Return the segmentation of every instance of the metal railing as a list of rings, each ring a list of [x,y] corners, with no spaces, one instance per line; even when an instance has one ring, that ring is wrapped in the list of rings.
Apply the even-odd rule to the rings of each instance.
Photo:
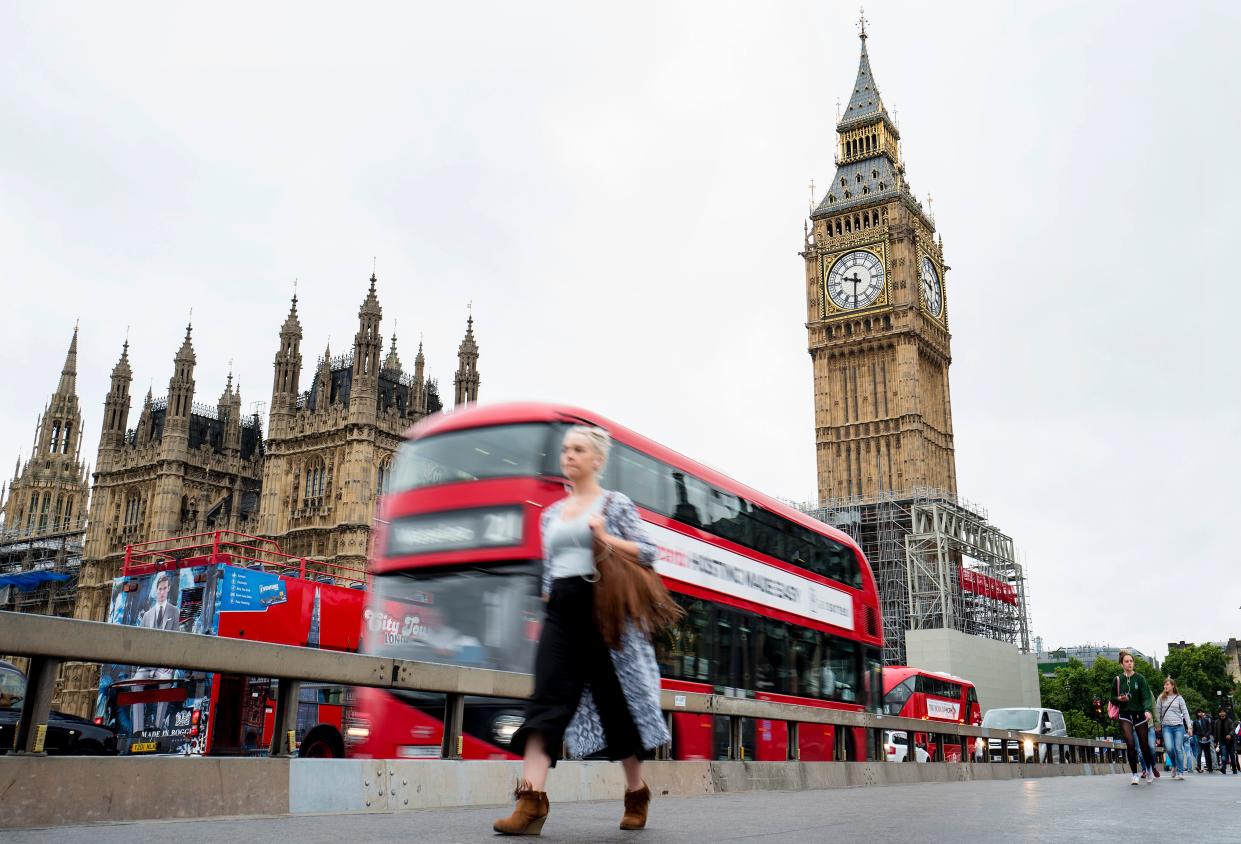
[[[198,671],[273,678],[279,680],[271,755],[293,755],[300,683],[307,682],[440,693],[446,696],[441,757],[460,759],[465,696],[524,699],[533,691],[531,675],[169,631],[0,611],[0,648],[7,653],[31,658],[28,686],[13,746],[20,752],[35,752],[40,726],[47,723],[57,672],[62,661],[154,665]],[[749,718],[788,722],[790,747],[796,747],[798,724],[819,724],[866,730],[866,759],[884,760],[883,737],[888,730],[925,735],[933,751],[932,761],[946,761],[949,747],[959,747],[962,761],[975,759],[974,742],[982,738],[983,760],[990,760],[992,739],[999,741],[1000,758],[1032,761],[1117,762],[1121,746],[1113,741],[1030,735],[1015,731],[985,729],[973,726],[718,695],[663,690],[661,704],[671,724],[672,713],[700,713],[729,718],[729,758],[741,759],[741,719]],[[835,759],[847,760],[845,730],[835,730]],[[1027,738],[1035,745],[1032,755],[1023,752]],[[905,761],[916,761],[912,740]]]

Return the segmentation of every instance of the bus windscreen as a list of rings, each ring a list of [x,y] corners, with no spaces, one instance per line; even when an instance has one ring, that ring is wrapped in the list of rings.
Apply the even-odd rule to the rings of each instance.
[[[543,474],[558,474],[558,455],[559,439],[552,434],[559,426],[542,423],[529,423],[478,428],[449,432],[406,442],[399,449],[394,463],[388,491],[393,494],[434,485],[507,477],[525,477]]]

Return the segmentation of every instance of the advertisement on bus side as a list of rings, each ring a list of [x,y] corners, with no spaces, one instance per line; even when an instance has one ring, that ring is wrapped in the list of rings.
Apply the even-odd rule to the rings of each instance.
[[[118,752],[123,753],[201,753],[205,744],[210,695],[210,677],[163,665],[103,665],[96,704],[96,716],[118,729]],[[214,633],[216,566],[204,566],[115,579],[107,619],[111,623],[169,631]]]

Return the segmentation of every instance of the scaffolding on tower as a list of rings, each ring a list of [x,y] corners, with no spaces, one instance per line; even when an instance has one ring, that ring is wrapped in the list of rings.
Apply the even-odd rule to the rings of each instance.
[[[848,533],[859,544],[870,563],[879,590],[885,630],[884,664],[906,664],[905,633],[910,630],[949,629],[1010,643],[1023,652],[1030,652],[1028,593],[1023,565],[1017,559],[1012,539],[988,521],[986,511],[946,491],[920,488],[899,496],[891,493],[826,500],[817,506],[799,505],[807,514]]]

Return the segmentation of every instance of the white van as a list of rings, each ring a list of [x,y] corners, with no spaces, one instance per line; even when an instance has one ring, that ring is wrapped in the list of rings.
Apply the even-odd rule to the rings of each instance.
[[[1009,761],[1034,761],[1035,745],[1045,736],[1068,737],[1063,713],[1058,710],[1043,708],[1003,708],[988,710],[984,715],[981,726],[988,729],[1009,730],[1023,734],[1020,738],[1020,749],[1009,746]],[[1003,762],[1000,739],[992,738],[988,740],[990,762]],[[1046,747],[1044,761],[1051,760],[1052,747]]]

